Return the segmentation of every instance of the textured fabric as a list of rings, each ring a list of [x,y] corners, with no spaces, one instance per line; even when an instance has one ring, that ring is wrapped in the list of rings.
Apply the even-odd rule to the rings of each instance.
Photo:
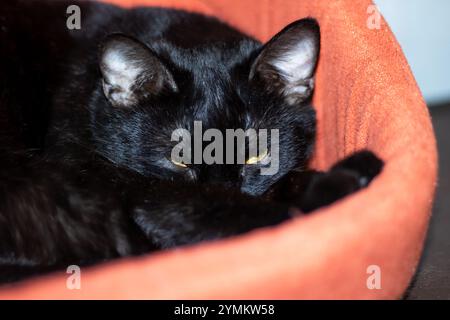
[[[183,0],[137,1],[115,0],[124,5],[148,4],[182,8],[215,15],[261,40],[265,41],[291,21],[308,16],[316,17],[321,25],[322,45],[314,103],[318,113],[318,136],[315,155],[311,165],[324,170],[337,160],[360,148],[370,148],[386,161],[385,169],[370,187],[311,215],[284,223],[280,226],[258,230],[237,238],[149,255],[142,258],[124,260],[82,271],[82,290],[66,290],[66,274],[35,280],[0,290],[0,298],[251,298],[399,298],[409,283],[419,259],[429,218],[436,181],[437,163],[436,146],[428,112],[420,92],[399,46],[383,19],[380,30],[367,28],[369,0],[322,0],[310,1],[288,0]],[[368,277],[367,268],[374,264],[381,268],[381,290],[368,290],[366,283]]]

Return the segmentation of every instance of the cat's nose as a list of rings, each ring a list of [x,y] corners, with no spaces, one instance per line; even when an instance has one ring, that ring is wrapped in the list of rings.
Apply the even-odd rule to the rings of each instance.
[[[233,189],[240,190],[241,186],[241,184],[240,182],[232,181],[223,181],[219,182],[212,182],[212,184],[215,184],[220,186],[226,189]]]
[[[239,171],[231,165],[215,165],[209,166],[203,170],[199,177],[199,181],[211,184],[220,185],[225,188],[233,188],[240,189],[241,185],[241,181]]]
[[[241,181],[240,181],[236,179],[227,179],[224,177],[209,177],[209,178],[202,181],[203,183],[215,185],[219,186],[226,189],[233,189],[240,190],[241,188]]]

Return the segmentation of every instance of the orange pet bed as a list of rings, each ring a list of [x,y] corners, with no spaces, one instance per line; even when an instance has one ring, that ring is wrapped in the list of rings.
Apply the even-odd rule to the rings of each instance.
[[[314,1],[284,0],[160,0],[112,1],[125,6],[141,4],[181,8],[217,16],[264,42],[291,21],[308,16],[316,17],[321,25],[322,45],[314,102],[318,115],[318,131],[317,144],[312,166],[319,169],[326,169],[336,161],[358,149],[369,148],[385,159],[386,165],[381,175],[366,189],[305,217],[300,217],[276,227],[261,229],[239,237],[110,263],[81,271],[81,290],[68,290],[66,286],[67,274],[57,274],[17,284],[0,290],[0,298],[123,299],[162,299],[233,298],[237,299],[358,298],[399,298],[406,289],[418,263],[430,214],[436,181],[437,163],[436,146],[429,115],[420,92],[399,46],[383,19],[380,29],[368,28],[370,0],[318,0]],[[372,265],[379,266],[381,274],[381,289],[369,289],[367,283]]]

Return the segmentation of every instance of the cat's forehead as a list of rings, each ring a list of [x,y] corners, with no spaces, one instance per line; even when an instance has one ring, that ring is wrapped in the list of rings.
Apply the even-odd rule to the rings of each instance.
[[[210,42],[199,45],[186,48],[178,45],[169,41],[161,41],[149,43],[149,47],[159,55],[171,61],[172,64],[180,68],[191,71],[195,71],[199,68],[205,68],[214,69],[220,67],[229,69],[235,66],[246,62],[253,52],[257,51],[263,44],[250,38],[242,38],[231,41],[220,41]]]
[[[228,122],[235,123],[239,121],[242,116],[241,112],[245,111],[245,107],[239,93],[241,90],[239,81],[237,81],[235,73],[235,66],[231,66],[223,61],[217,60],[213,60],[209,63],[205,63],[205,59],[199,59],[202,61],[197,63],[195,58],[188,66],[190,69],[188,74],[183,74],[178,78],[181,97],[180,103],[185,112],[183,113],[189,121],[191,117],[196,120],[203,120],[206,124],[213,123],[218,121],[222,123]]]
[[[261,49],[261,43],[249,38],[245,38],[230,42],[217,42],[190,48],[179,46],[167,41],[146,43],[163,61],[173,75],[179,91],[175,93],[179,98],[170,106],[171,116],[163,120],[165,124],[172,128],[173,126],[186,128],[190,128],[194,121],[201,121],[206,128],[224,129],[229,128],[246,128],[254,122],[258,116],[249,111],[247,103],[241,94],[250,91],[245,88],[249,75],[249,71],[254,55]],[[157,108],[167,108],[164,103]],[[265,109],[265,105],[260,107]]]

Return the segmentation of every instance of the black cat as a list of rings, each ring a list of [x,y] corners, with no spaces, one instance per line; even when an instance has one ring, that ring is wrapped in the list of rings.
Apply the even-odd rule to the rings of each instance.
[[[91,2],[76,3],[81,9],[81,30],[69,30],[66,26],[66,9],[73,1],[2,1],[0,8],[0,281],[12,281],[31,274],[65,267],[70,264],[86,265],[105,260],[235,235],[260,227],[275,225],[291,217],[291,208],[296,207],[307,213],[366,186],[382,169],[382,161],[370,152],[363,151],[343,160],[326,173],[307,171],[307,162],[313,150],[315,134],[315,112],[310,104],[320,43],[319,25],[312,19],[303,19],[290,24],[265,45],[213,18],[181,11],[157,8],[122,9],[109,5]],[[194,121],[201,121],[204,129],[279,129],[279,169],[274,175],[260,175],[263,162],[258,158],[243,164],[190,164],[173,161],[171,153],[175,143],[170,137],[177,128],[192,130]],[[270,157],[272,149],[260,152]]]

